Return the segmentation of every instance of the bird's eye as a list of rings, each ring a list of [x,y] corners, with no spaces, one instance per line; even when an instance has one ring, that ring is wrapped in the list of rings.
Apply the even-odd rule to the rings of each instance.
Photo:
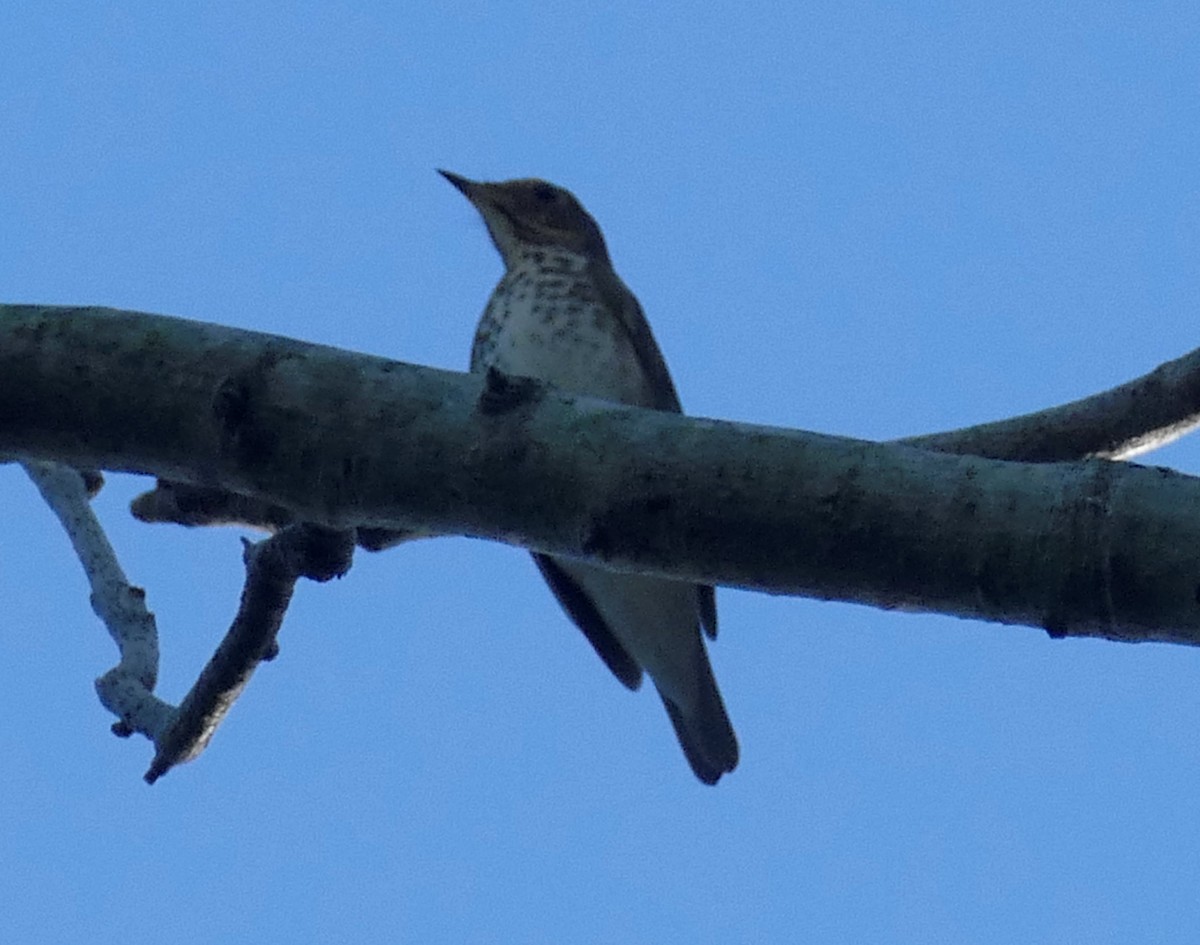
[[[554,188],[546,184],[540,184],[534,188],[533,193],[536,199],[543,203],[552,203],[556,198],[556,192]]]

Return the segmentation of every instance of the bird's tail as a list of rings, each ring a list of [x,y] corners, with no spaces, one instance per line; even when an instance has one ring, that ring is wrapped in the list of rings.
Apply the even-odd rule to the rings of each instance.
[[[695,707],[687,713],[659,691],[685,756],[698,779],[707,784],[716,784],[722,775],[735,769],[739,759],[739,747],[702,642],[697,638],[698,660],[698,696]]]

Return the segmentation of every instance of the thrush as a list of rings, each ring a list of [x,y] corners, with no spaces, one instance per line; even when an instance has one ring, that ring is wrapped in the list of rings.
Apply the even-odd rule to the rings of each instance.
[[[443,170],[439,172],[477,208],[506,269],[487,303],[475,333],[470,366],[476,372],[494,368],[504,373],[535,378],[564,390],[663,411],[681,412],[680,402],[664,360],[637,299],[614,271],[601,230],[571,192],[537,178],[480,183]],[[717,636],[715,597],[712,587],[602,569],[575,560],[535,553],[533,558],[558,601],[614,675],[630,689],[638,689],[644,671],[651,677],[662,699],[684,753],[697,778],[710,785],[738,765],[738,746],[711,668],[702,635]]]

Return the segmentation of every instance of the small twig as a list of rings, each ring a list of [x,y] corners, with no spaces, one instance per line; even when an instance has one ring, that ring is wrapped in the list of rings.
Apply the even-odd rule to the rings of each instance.
[[[120,652],[120,663],[95,681],[96,689],[102,704],[121,719],[112,728],[117,735],[127,736],[137,731],[154,740],[174,715],[174,707],[154,696],[159,655],[155,617],[145,609],[145,590],[130,585],[103,530],[89,505],[86,481],[77,470],[54,463],[26,460],[21,464],[63,526],[84,569],[91,588],[90,602],[94,611],[104,623]]]
[[[188,527],[234,525],[259,529],[274,533],[287,526],[298,523],[295,514],[283,506],[224,491],[159,478],[154,489],[137,496],[131,503],[130,510],[134,517],[143,522],[180,524]],[[356,544],[367,551],[381,551],[418,538],[431,537],[431,532],[362,527],[357,529]]]
[[[130,511],[138,521],[150,523],[167,522],[191,527],[200,526],[239,525],[274,532],[296,522],[295,515],[282,506],[234,494],[224,490],[158,479],[155,488],[136,497],[130,505]]]
[[[290,525],[269,539],[257,543],[245,542],[246,581],[238,612],[226,636],[183,701],[170,725],[156,741],[157,752],[144,780],[152,784],[176,764],[192,760],[202,752],[261,661],[273,658],[277,651],[276,638],[298,579],[303,576],[321,582],[345,575],[352,563],[354,533],[305,524]]]

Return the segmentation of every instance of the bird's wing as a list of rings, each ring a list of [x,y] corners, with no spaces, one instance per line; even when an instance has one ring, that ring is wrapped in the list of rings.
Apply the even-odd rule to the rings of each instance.
[[[559,603],[584,634],[596,652],[621,683],[631,689],[636,689],[641,685],[642,671],[640,667],[612,632],[585,591],[549,556],[534,553],[532,557]]]
[[[669,412],[682,413],[681,404],[664,359],[639,302],[610,266],[594,267],[592,280],[606,309],[616,314],[648,379],[651,396],[649,402],[637,405]]]

